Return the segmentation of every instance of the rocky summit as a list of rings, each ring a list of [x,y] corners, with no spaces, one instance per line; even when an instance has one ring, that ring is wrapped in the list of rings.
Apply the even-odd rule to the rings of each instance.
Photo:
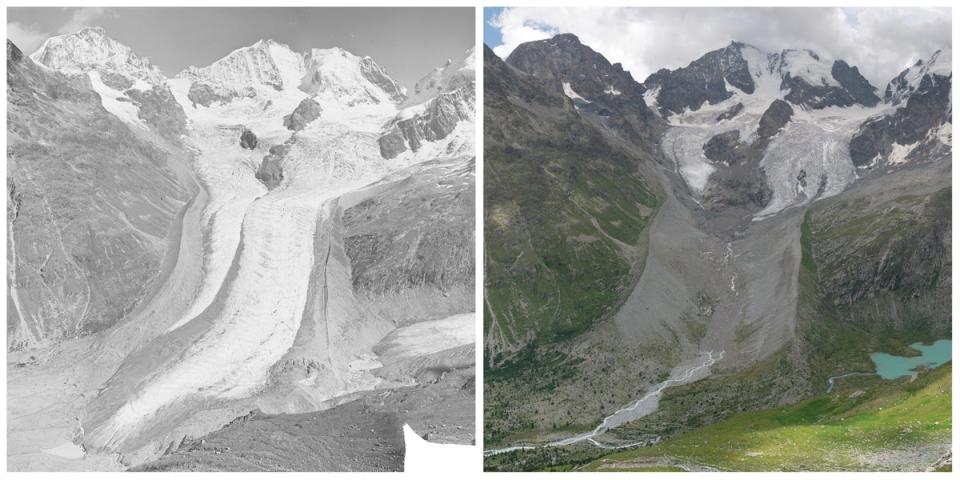
[[[474,80],[470,52],[426,74],[415,103],[376,61],[336,47],[299,52],[268,39],[237,49],[209,65],[188,68],[171,79],[98,27],[51,38],[29,57],[8,41],[8,382],[9,400],[8,465],[11,470],[395,470],[403,468],[403,423],[442,442],[473,443]],[[266,453],[257,446],[265,438],[289,438]],[[397,133],[395,148],[383,151],[380,139]]]

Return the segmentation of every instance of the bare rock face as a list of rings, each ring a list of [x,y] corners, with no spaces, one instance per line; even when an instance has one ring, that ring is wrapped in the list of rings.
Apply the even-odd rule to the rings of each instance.
[[[870,167],[885,164],[893,152],[894,144],[902,146],[912,145],[913,149],[905,156],[913,158],[914,152],[921,153],[923,157],[938,158],[950,155],[952,148],[936,135],[938,129],[951,122],[951,93],[952,75],[925,74],[913,85],[904,85],[909,68],[891,82],[887,89],[888,101],[900,106],[892,113],[867,120],[852,138],[849,147],[851,158],[858,167]],[[897,91],[897,96],[888,92]]]
[[[368,80],[388,94],[393,101],[399,103],[404,99],[405,95],[397,83],[370,57],[363,57],[360,61],[361,74]]]
[[[254,96],[255,92],[249,90],[238,92],[218,86],[212,86],[208,84],[200,82],[194,82],[191,86],[188,92],[188,98],[192,103],[195,108],[198,105],[209,107],[215,103],[220,104],[225,104],[240,96]]]
[[[659,89],[658,102],[661,112],[681,112],[685,109],[697,109],[705,102],[716,104],[730,97],[732,93],[725,88],[727,84],[735,87],[748,94],[753,93],[755,86],[747,63],[744,59],[741,52],[745,45],[736,41],[726,47],[710,52],[687,66],[676,70],[663,69],[649,76],[644,83],[647,89]]]
[[[393,158],[408,149],[416,151],[426,142],[436,141],[444,138],[452,132],[460,121],[472,119],[474,112],[474,89],[470,87],[441,94],[428,102],[424,111],[409,118],[396,119],[379,141],[381,154],[385,158]]]
[[[104,70],[99,72],[102,82],[109,87],[122,92],[131,88],[134,84],[133,80],[129,77],[110,71]]]
[[[729,165],[740,163],[746,155],[746,150],[749,146],[740,142],[740,135],[739,130],[733,130],[722,133],[716,135],[706,142],[703,148],[705,156],[712,161],[725,163]]]
[[[759,139],[769,139],[778,133],[791,120],[793,113],[793,109],[787,102],[778,99],[773,101],[761,117],[759,122],[757,134]]]
[[[506,60],[507,64],[542,79],[559,87],[565,81],[579,94],[590,100],[605,95],[616,97],[625,96],[632,99],[642,95],[644,90],[643,86],[633,80],[632,76],[618,63],[611,64],[605,57],[579,41],[578,37],[572,34],[559,34],[550,39],[522,44],[516,48]]]
[[[605,57],[588,46],[581,43],[574,34],[561,34],[550,39],[526,43],[517,47],[506,60],[507,64],[542,80],[568,97],[567,89],[582,97],[574,100],[576,108],[587,113],[610,118],[612,127],[629,137],[642,143],[652,144],[663,127],[663,122],[646,104],[643,97],[645,90],[620,63],[610,63]]]
[[[716,120],[719,122],[724,120],[728,120],[733,118],[743,111],[744,107],[743,103],[738,103],[718,115]]]
[[[289,149],[289,145],[273,145],[269,150],[269,154],[263,158],[262,162],[256,173],[256,178],[262,182],[270,189],[276,188],[282,182],[283,178],[282,162],[283,158]]]
[[[14,43],[7,39],[7,55],[8,69],[13,65],[20,62],[23,57],[23,53]]]
[[[760,165],[764,152],[772,139],[792,119],[793,109],[787,102],[778,99],[773,101],[760,118],[755,141],[748,143],[740,138],[739,130],[732,130],[716,135],[706,142],[703,148],[705,156],[712,161],[721,163],[712,178],[713,183],[709,188],[704,203],[707,208],[716,211],[731,207],[744,207],[755,209],[766,207],[772,197],[773,192],[768,182],[765,170]],[[805,173],[797,180],[802,183],[806,182]]]
[[[244,129],[241,135],[240,140],[240,146],[245,149],[254,150],[257,146],[258,140],[256,136],[252,131],[248,129]]]
[[[301,101],[301,102],[291,114],[284,117],[283,123],[286,128],[293,131],[298,131],[303,129],[311,122],[320,116],[322,109],[318,103],[310,97]]]
[[[818,290],[826,302],[841,312],[838,316],[845,324],[858,324],[869,329],[892,328],[913,328],[932,331],[949,339],[951,318],[950,308],[952,268],[951,263],[951,192],[949,168],[938,168],[939,164],[928,164],[916,169],[895,171],[889,175],[871,178],[856,188],[817,204],[811,209],[808,219],[811,235],[812,256],[817,268]]]
[[[880,102],[880,98],[875,94],[875,89],[860,73],[857,67],[848,65],[844,60],[836,60],[831,69],[831,74],[840,84],[855,103],[871,107],[876,105]]]
[[[183,110],[167,86],[156,86],[151,89],[145,91],[134,89],[129,89],[125,93],[139,108],[138,116],[149,126],[163,136],[174,139],[185,133],[187,120]]]

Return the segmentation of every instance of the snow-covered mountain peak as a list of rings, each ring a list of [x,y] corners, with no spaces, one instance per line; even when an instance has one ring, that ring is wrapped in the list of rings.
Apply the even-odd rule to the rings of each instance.
[[[841,87],[831,72],[834,60],[822,56],[811,50],[805,49],[800,50],[786,49],[780,55],[780,71],[782,76],[790,76],[804,80],[809,86]]]
[[[921,59],[905,70],[887,84],[884,96],[884,101],[893,105],[897,105],[901,103],[913,92],[917,89],[924,78],[929,75],[939,77],[948,78],[952,76],[952,52],[950,48],[935,51],[927,60]]]
[[[809,49],[786,49],[776,52],[769,52],[744,42],[734,41],[724,47],[707,53],[684,67],[675,70],[661,69],[647,78],[643,84],[647,91],[657,93],[644,96],[657,105],[659,111],[665,118],[688,110],[696,111],[706,104],[715,105],[729,99],[739,92],[748,97],[757,97],[766,105],[778,98],[805,109],[822,109],[830,107],[846,107],[858,105],[872,108],[880,101],[875,88],[860,73],[856,67]]]
[[[269,39],[258,41],[252,45],[235,50],[208,66],[200,68],[190,67],[177,76],[215,84],[232,91],[239,92],[253,85],[267,87],[279,90],[298,87],[304,74],[304,61],[302,55],[295,52],[286,45]]]
[[[471,48],[465,51],[462,58],[455,59],[447,59],[443,66],[437,67],[417,82],[414,87],[413,92],[404,102],[404,106],[411,106],[420,104],[442,93],[452,91],[467,85],[473,85],[475,78],[475,48]]]
[[[338,47],[320,49],[315,47],[304,58],[304,67],[305,73],[300,84],[300,89],[309,94],[348,106],[362,104],[399,103],[405,96],[403,89],[391,78],[387,72],[370,57],[360,57]]]
[[[130,48],[107,36],[105,30],[100,27],[86,27],[75,33],[50,37],[30,56],[34,61],[55,70],[70,74],[78,74],[94,71],[124,75],[158,85],[164,82],[165,78],[156,67],[151,64],[147,58],[136,55]]]

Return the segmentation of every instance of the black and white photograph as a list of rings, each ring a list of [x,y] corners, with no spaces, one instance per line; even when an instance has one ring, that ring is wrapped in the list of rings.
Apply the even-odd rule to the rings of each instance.
[[[783,472],[829,480],[889,471],[899,479],[951,475],[956,431],[952,363],[959,299],[952,294],[954,216],[952,126],[953,5],[945,0],[802,3],[771,0],[728,2],[419,0],[249,0],[72,2],[4,0],[6,145],[6,368],[1,373],[6,473],[12,477],[86,478],[122,472],[273,477],[290,473],[327,478],[455,480],[614,476],[618,478],[717,478],[736,472],[778,480]]]
[[[439,444],[475,444],[475,148],[474,8],[145,8],[7,8],[7,467],[9,471],[396,471],[404,469],[404,435]]]

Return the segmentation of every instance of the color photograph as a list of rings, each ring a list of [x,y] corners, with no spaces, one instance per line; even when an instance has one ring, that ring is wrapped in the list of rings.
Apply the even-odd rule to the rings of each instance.
[[[951,296],[952,19],[950,9],[800,8],[517,8],[484,9],[484,452],[487,471],[950,471],[952,463]]]

